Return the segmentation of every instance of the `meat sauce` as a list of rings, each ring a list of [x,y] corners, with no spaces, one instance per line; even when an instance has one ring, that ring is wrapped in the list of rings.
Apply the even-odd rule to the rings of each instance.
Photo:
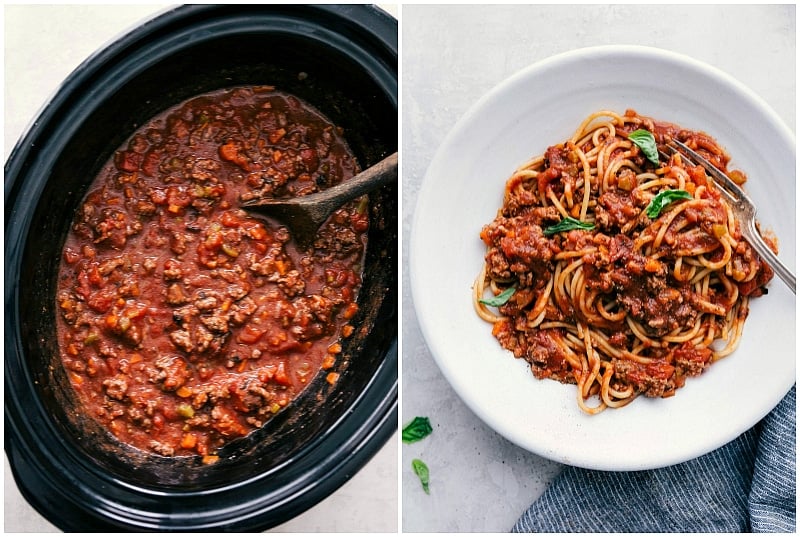
[[[668,227],[657,255],[645,256],[633,244],[653,221],[640,219],[650,200],[634,188],[636,177],[622,175],[592,203],[593,231],[574,230],[546,237],[542,230],[560,221],[561,215],[553,206],[539,206],[539,198],[527,190],[514,188],[520,179],[510,178],[501,214],[481,230],[481,238],[487,246],[486,272],[497,281],[517,281],[515,293],[497,310],[507,318],[494,322],[493,333],[503,347],[531,363],[534,376],[574,384],[577,378],[565,352],[565,331],[561,328],[533,328],[531,310],[554,273],[557,254],[582,251],[580,289],[618,304],[625,317],[611,319],[600,317],[590,319],[566,294],[546,306],[543,319],[555,322],[583,324],[605,334],[611,347],[628,350],[637,340],[627,324],[628,318],[638,322],[647,337],[657,339],[692,327],[711,307],[715,316],[709,317],[717,337],[724,332],[727,313],[734,307],[725,288],[718,284],[708,287],[702,297],[693,284],[675,279],[673,267],[674,259],[701,251],[714,263],[722,257],[717,228],[727,223],[727,214],[717,191],[710,190],[702,209],[689,208],[683,213],[686,220],[678,230]],[[634,387],[635,392],[651,397],[668,397],[684,384],[686,376],[698,376],[713,360],[713,351],[706,345],[686,343],[644,349],[651,363],[643,364],[624,359],[614,359],[615,380]],[[687,130],[666,122],[657,122],[628,110],[625,115],[638,121],[618,129],[624,131],[646,128],[660,147],[670,139],[677,139],[691,146],[740,185],[747,180],[743,172],[728,169],[729,155],[706,133]],[[740,239],[732,249],[730,286],[737,286],[735,297],[762,297],[774,273],[746,242]],[[575,189],[575,179],[582,173],[568,143],[548,147],[542,168],[536,179],[539,193],[549,188],[559,196],[568,188]],[[690,188],[706,184],[706,174],[700,166],[680,165],[691,181]],[[639,169],[654,168],[635,147],[631,160]],[[738,308],[736,314],[744,323],[748,308]],[[769,237],[764,237],[775,252],[778,245]],[[745,278],[749,270],[756,272],[752,278]],[[626,235],[621,229],[633,227]],[[669,171],[672,163],[662,163]]]
[[[303,196],[336,184],[358,172],[358,165],[340,130],[302,100],[269,87],[237,87],[196,97],[169,109],[140,128],[100,171],[78,210],[64,246],[59,275],[57,332],[62,362],[86,413],[108,428],[120,441],[162,456],[200,455],[212,463],[220,446],[257,429],[288,404],[319,374],[333,385],[338,375],[332,371],[341,351],[341,338],[351,335],[369,224],[365,197],[338,209],[320,230],[314,245],[303,252],[296,246],[287,229],[276,222],[251,217],[238,208],[238,202],[254,198]]]

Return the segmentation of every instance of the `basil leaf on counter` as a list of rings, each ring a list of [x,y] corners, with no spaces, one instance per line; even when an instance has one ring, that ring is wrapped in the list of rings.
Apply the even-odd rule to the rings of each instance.
[[[517,289],[513,286],[506,289],[499,294],[493,297],[485,299],[480,299],[479,302],[490,306],[496,307],[504,305],[510,298]]]
[[[595,228],[594,224],[580,221],[580,220],[568,216],[560,221],[559,223],[548,227],[543,230],[543,234],[546,236],[550,236],[554,234],[577,229],[584,230],[591,230]]]
[[[426,464],[422,461],[418,459],[412,459],[412,468],[414,472],[420,480],[423,489],[426,494],[430,494],[429,489],[429,470]]]
[[[407,444],[413,443],[421,440],[426,437],[433,431],[428,417],[416,417],[402,429],[402,441]]]
[[[655,139],[652,133],[643,129],[639,129],[632,132],[627,137],[641,149],[647,159],[657,166],[659,163],[658,151],[657,149]]]
[[[673,202],[684,199],[692,199],[692,195],[688,191],[677,189],[672,189],[659,192],[651,201],[646,208],[646,213],[649,218],[655,219],[659,216],[663,209]]]

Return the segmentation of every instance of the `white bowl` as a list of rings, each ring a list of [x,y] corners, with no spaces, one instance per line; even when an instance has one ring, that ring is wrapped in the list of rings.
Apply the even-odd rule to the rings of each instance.
[[[641,114],[712,135],[732,154],[731,166],[748,173],[747,189],[759,209],[759,221],[778,237],[781,258],[793,270],[795,261],[795,142],[793,134],[761,99],[725,73],[682,55],[647,47],[612,46],[582,49],[552,57],[519,72],[493,89],[472,107],[443,142],[428,169],[419,194],[410,245],[411,288],[421,330],[440,369],[464,402],[486,423],[509,440],[530,451],[561,463],[601,470],[635,470],[656,468],[685,461],[720,447],[753,426],[777,404],[795,382],[795,295],[776,277],[769,286],[769,295],[751,301],[751,310],[739,348],[666,399],[639,398],[629,405],[590,416],[578,409],[575,386],[534,378],[527,364],[502,348],[491,334],[491,326],[477,317],[471,303],[471,285],[482,265],[485,247],[478,237],[481,227],[493,219],[502,202],[504,183],[518,165],[552,145],[568,139],[587,115],[602,108],[623,112],[630,107]]]

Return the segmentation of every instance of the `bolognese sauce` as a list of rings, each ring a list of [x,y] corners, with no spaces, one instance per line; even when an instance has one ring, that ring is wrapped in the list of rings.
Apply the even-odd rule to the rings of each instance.
[[[493,325],[492,332],[502,347],[528,362],[534,377],[577,385],[578,407],[590,414],[628,404],[639,396],[670,397],[691,378],[736,349],[749,311],[749,301],[765,294],[774,273],[742,236],[742,225],[703,168],[668,150],[668,141],[679,140],[692,148],[741,185],[747,180],[744,172],[728,168],[730,156],[711,135],[627,111],[623,114],[605,110],[589,115],[569,140],[553,145],[518,168],[505,183],[503,203],[494,219],[483,227],[479,235],[486,247],[484,264],[473,288],[473,304],[479,316]],[[765,237],[771,248],[778,251],[772,237]]]
[[[109,429],[121,442],[164,456],[200,455],[212,463],[220,446],[257,429],[288,404],[319,374],[334,384],[338,375],[332,371],[341,350],[341,338],[351,335],[369,224],[365,198],[351,202],[333,213],[307,251],[297,247],[287,229],[275,222],[253,218],[237,207],[240,201],[256,198],[302,196],[334,185],[358,173],[358,164],[338,128],[302,100],[266,86],[232,88],[198,96],[169,109],[139,128],[102,168],[78,210],[64,246],[59,274],[57,331],[62,362],[86,412]]]

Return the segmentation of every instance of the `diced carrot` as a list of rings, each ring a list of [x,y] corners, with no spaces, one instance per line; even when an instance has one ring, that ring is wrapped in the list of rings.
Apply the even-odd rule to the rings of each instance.
[[[185,449],[193,449],[197,443],[197,439],[195,435],[191,433],[187,433],[183,435],[180,446]]]
[[[239,152],[239,148],[232,140],[219,147],[219,153],[221,158],[235,164],[246,171],[250,171],[251,166],[246,157]]]
[[[348,304],[348,305],[345,309],[343,315],[345,319],[350,319],[355,316],[358,310],[358,304],[354,302],[352,302]]]
[[[256,240],[262,240],[266,239],[267,235],[266,229],[260,224],[256,224],[248,229],[248,234],[249,232],[250,237]]]
[[[234,163],[238,156],[238,149],[236,145],[233,141],[229,141],[219,147],[219,154],[223,159]]]
[[[270,143],[274,144],[281,140],[285,135],[287,131],[283,128],[279,128],[269,134],[268,138]]]
[[[655,273],[659,271],[662,265],[662,263],[655,259],[651,258],[647,258],[644,268],[646,272]]]
[[[336,357],[331,354],[327,354],[323,359],[321,366],[325,370],[329,369],[335,365],[335,358]]]
[[[119,320],[116,314],[111,314],[106,317],[105,322],[106,326],[109,328],[115,328],[118,324]]]

